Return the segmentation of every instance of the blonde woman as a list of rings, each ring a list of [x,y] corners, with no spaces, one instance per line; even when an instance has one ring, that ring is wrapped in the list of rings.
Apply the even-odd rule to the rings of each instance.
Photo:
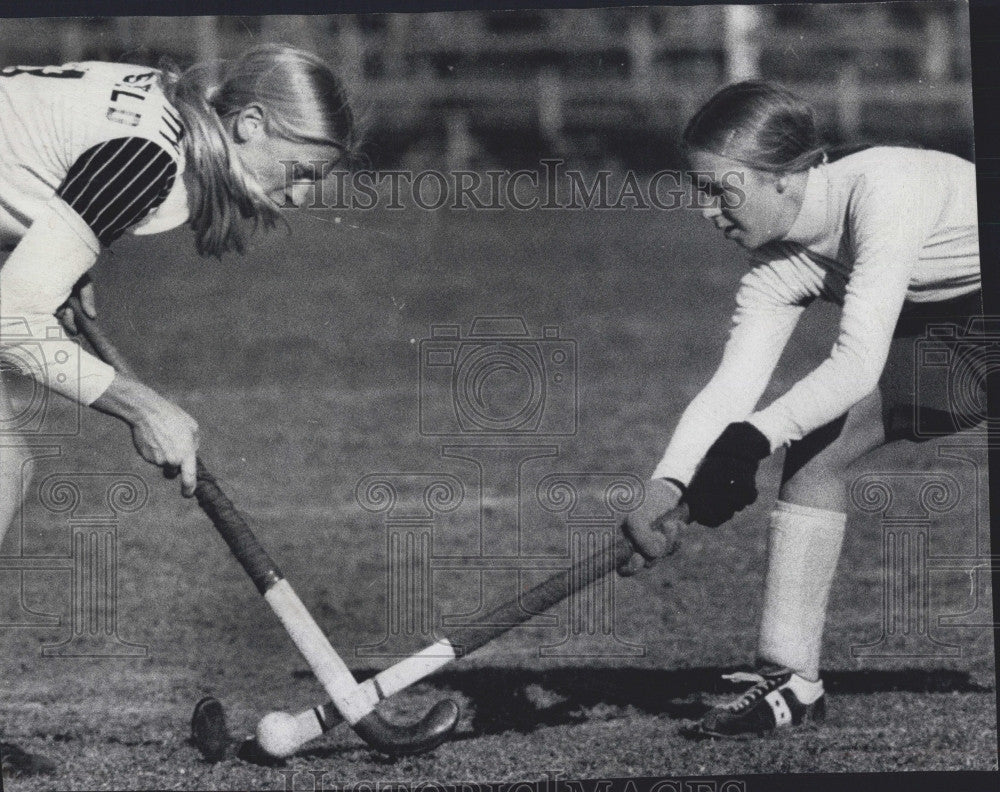
[[[656,526],[671,536],[679,527],[665,517],[680,500],[687,504],[694,522],[717,527],[756,500],[758,466],[775,452],[786,447],[778,500],[769,519],[768,557],[754,672],[733,674],[731,680],[749,686],[729,703],[714,708],[685,733],[695,737],[738,737],[800,728],[824,719],[827,703],[819,667],[828,599],[847,527],[849,467],[867,453],[890,443],[914,442],[974,424],[978,418],[941,383],[915,378],[915,346],[934,324],[951,323],[959,334],[982,310],[974,165],[942,151],[874,145],[843,156],[828,152],[818,137],[812,107],[780,86],[764,82],[741,82],[722,89],[693,116],[683,137],[689,161],[710,201],[703,214],[719,233],[749,252],[749,269],[740,284],[730,334],[716,373],[684,411],[649,485],[651,496],[631,522],[632,535],[650,561],[670,547]],[[761,409],[757,405],[802,312],[819,299],[841,306],[840,330],[828,357],[780,397]],[[969,356],[975,371],[968,396],[972,405],[985,405],[985,356]]]
[[[0,362],[17,367],[51,390],[128,423],[137,452],[147,461],[180,478],[183,495],[194,494],[198,427],[191,416],[144,384],[116,372],[71,341],[46,336],[75,286],[88,313],[94,313],[93,289],[86,275],[102,250],[124,233],[154,234],[188,223],[200,255],[242,254],[253,231],[278,224],[281,208],[299,205],[313,185],[350,152],[355,125],[340,81],[324,62],[312,54],[283,46],[264,46],[233,59],[180,72],[101,62],[74,63],[56,67],[8,67],[0,72],[0,245],[9,255],[0,267]],[[0,378],[0,541],[21,505],[23,477],[30,474],[30,458],[15,431],[16,412]],[[3,743],[4,774],[51,771],[52,763]],[[62,315],[72,327],[72,313]]]

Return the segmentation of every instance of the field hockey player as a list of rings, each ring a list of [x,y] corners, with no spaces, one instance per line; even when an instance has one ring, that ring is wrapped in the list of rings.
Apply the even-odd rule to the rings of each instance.
[[[101,62],[73,63],[58,67],[9,67],[0,72],[0,243],[9,254],[0,270],[0,357],[51,390],[122,420],[131,428],[135,448],[144,459],[181,478],[182,493],[190,497],[196,486],[197,422],[183,410],[134,378],[119,373],[69,340],[47,337],[47,330],[75,287],[88,314],[94,315],[93,287],[86,276],[102,251],[124,233],[154,234],[188,223],[200,254],[219,257],[228,252],[243,253],[254,231],[281,224],[281,208],[300,204],[316,182],[351,150],[355,125],[340,81],[324,62],[312,54],[284,46],[263,46],[228,61],[196,66],[183,72]],[[14,405],[0,380],[0,426],[6,434],[0,452],[0,541],[20,508],[25,474],[30,476],[30,459],[21,437],[7,431],[16,416]],[[4,772],[14,774],[52,771],[52,762],[3,743]],[[73,328],[73,312],[62,311],[63,320]],[[29,352],[41,348],[43,360]]]
[[[945,386],[915,385],[915,345],[930,323],[952,322],[960,333],[981,310],[975,166],[954,155],[911,147],[876,146],[837,157],[820,145],[811,107],[778,85],[746,81],[720,90],[692,117],[683,136],[690,165],[711,206],[702,212],[718,231],[750,253],[750,266],[739,286],[730,334],[716,373],[683,412],[664,455],[652,474],[651,499],[630,532],[651,559],[663,550],[662,533],[650,529],[682,499],[695,522],[718,527],[757,499],[756,475],[761,462],[780,449],[786,449],[777,503],[770,515],[767,565],[754,672],[731,675],[749,688],[730,703],[713,708],[687,732],[691,736],[730,737],[796,728],[824,718],[826,702],[820,671],[820,651],[828,599],[847,524],[849,465],[886,443],[913,442],[975,423],[975,416],[957,416]],[[841,305],[838,336],[828,357],[763,410],[756,407],[803,310],[818,299]],[[982,391],[969,397],[968,404],[984,404]],[[969,380],[981,389],[983,376]]]

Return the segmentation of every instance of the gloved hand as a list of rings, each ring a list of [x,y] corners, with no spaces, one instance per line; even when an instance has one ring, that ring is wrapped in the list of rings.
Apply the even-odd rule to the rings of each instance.
[[[620,576],[629,577],[642,569],[652,566],[659,558],[673,553],[677,549],[679,532],[684,522],[678,519],[665,519],[677,506],[683,492],[678,485],[666,479],[654,479],[645,483],[645,497],[639,508],[629,514],[622,527],[636,551],[629,560],[618,569]]]
[[[770,456],[770,442],[758,429],[748,422],[730,423],[709,449],[689,485],[684,500],[689,506],[691,519],[707,527],[717,527],[732,518],[736,513],[754,502],[758,495],[755,479],[760,461]]]

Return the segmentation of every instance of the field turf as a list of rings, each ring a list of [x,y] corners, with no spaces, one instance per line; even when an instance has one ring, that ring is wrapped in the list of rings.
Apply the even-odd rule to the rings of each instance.
[[[292,216],[293,236],[271,235],[244,260],[200,261],[183,230],[147,240],[124,239],[96,271],[102,325],[147,381],[199,419],[204,457],[350,666],[363,675],[428,642],[420,619],[389,631],[385,519],[358,507],[354,487],[368,473],[391,473],[409,486],[421,472],[448,472],[464,482],[466,501],[434,524],[434,559],[466,553],[481,513],[486,541],[506,546],[519,528],[522,547],[540,557],[565,552],[565,518],[533,506],[536,482],[549,472],[649,475],[684,405],[709,377],[719,357],[744,259],[734,246],[708,232],[694,212],[458,212],[382,211]],[[759,502],[721,529],[691,528],[677,555],[633,579],[614,581],[614,637],[588,636],[547,658],[538,647],[558,643],[567,611],[556,607],[557,627],[533,621],[387,703],[387,712],[410,718],[447,693],[464,705],[457,738],[429,755],[393,761],[377,756],[343,726],[277,767],[232,760],[209,766],[187,742],[190,712],[197,698],[212,692],[226,704],[232,731],[243,737],[270,709],[300,710],[326,698],[289,640],[195,504],[179,497],[177,484],[136,458],[125,426],[88,410],[74,433],[74,409],[52,402],[46,421],[74,436],[34,441],[55,450],[41,460],[25,507],[23,548],[17,527],[8,534],[0,562],[15,555],[67,557],[72,520],[102,513],[107,476],[139,475],[149,491],[140,510],[118,516],[118,635],[146,649],[143,657],[41,657],[41,647],[65,640],[71,625],[71,578],[67,567],[18,575],[0,563],[0,621],[26,621],[26,609],[60,618],[60,625],[0,627],[4,685],[0,725],[4,738],[58,760],[59,776],[7,781],[6,789],[283,789],[297,770],[296,788],[313,788],[305,771],[326,772],[325,783],[459,781],[787,772],[997,769],[997,731],[993,633],[988,574],[971,571],[967,562],[939,563],[928,572],[927,636],[913,632],[885,658],[857,657],[850,648],[878,642],[882,627],[883,531],[879,516],[854,510],[832,596],[824,654],[831,715],[816,731],[735,743],[687,742],[680,726],[727,692],[719,676],[751,659],[763,574],[766,516],[775,497],[780,458],[765,463]],[[420,435],[419,349],[434,324],[460,324],[464,334],[477,315],[523,317],[533,337],[550,325],[576,344],[579,421],[573,436],[517,439],[515,443],[553,445],[557,455],[525,462],[520,478],[491,476],[481,492],[471,463],[444,455],[441,448],[484,441]],[[941,457],[942,442],[882,450],[858,466],[858,474],[889,471],[913,474],[899,485],[904,493],[945,472],[962,488],[956,503],[929,518],[929,556],[969,559],[985,553],[987,506],[975,465]],[[440,567],[433,576],[433,617],[470,613],[479,599],[502,599],[512,573],[477,575]],[[767,395],[775,396],[821,359],[832,339],[836,312],[817,305],[800,327]],[[39,484],[53,474],[72,478],[85,494],[76,512],[57,512],[40,501]]]

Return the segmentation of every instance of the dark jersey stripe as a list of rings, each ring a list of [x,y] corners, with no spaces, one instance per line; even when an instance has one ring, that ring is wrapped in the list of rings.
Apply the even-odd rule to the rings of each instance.
[[[108,246],[128,228],[141,220],[164,201],[173,185],[177,174],[177,164],[159,144],[140,137],[123,137],[100,143],[81,155],[68,172],[57,194],[80,215],[104,246]]]

